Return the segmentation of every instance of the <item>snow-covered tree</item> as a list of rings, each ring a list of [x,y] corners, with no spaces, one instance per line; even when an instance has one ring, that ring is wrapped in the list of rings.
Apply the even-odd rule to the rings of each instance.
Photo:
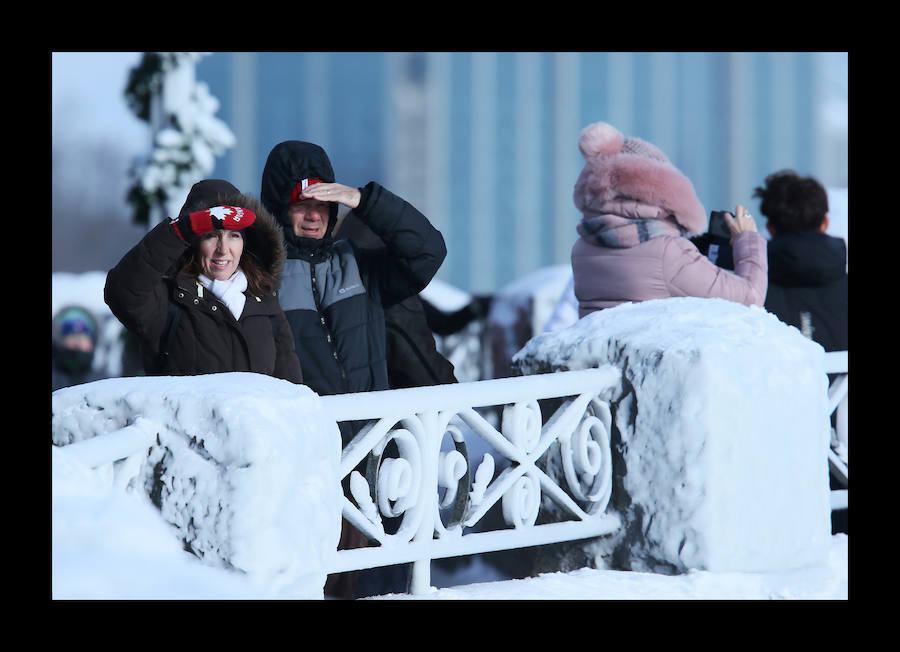
[[[208,85],[195,79],[195,64],[205,53],[179,52],[175,53],[145,52],[139,65],[131,71],[125,91],[127,104],[139,118],[150,123],[153,135],[153,149],[147,160],[137,161],[131,171],[132,185],[128,194],[128,201],[134,208],[134,222],[150,227],[164,217],[176,215],[191,186],[198,181],[209,176],[214,167],[215,159],[235,144],[235,138],[229,127],[214,115],[219,107],[219,101],[210,93]]]

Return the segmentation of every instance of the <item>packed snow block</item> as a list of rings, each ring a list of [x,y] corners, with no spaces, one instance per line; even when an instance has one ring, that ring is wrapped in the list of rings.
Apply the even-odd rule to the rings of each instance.
[[[580,545],[580,550],[598,568],[676,573],[697,569],[718,572],[764,572],[796,568],[826,560],[830,538],[830,495],[827,458],[828,442],[827,385],[822,348],[762,309],[718,299],[674,298],[622,305],[588,315],[567,329],[532,339],[514,358],[514,367],[522,374],[583,369],[611,363],[622,371],[621,385],[611,406],[614,422],[612,436],[614,487],[610,506],[623,516],[623,528],[615,534]]]
[[[240,571],[277,598],[322,598],[327,568],[339,542],[341,522],[340,435],[335,422],[324,413],[318,396],[306,387],[260,374],[233,373],[186,377],[114,378],[60,390],[52,394],[52,438],[57,446],[110,434],[134,423],[139,416],[151,424],[156,436],[128,485],[147,496],[176,531],[185,548],[210,565]]]

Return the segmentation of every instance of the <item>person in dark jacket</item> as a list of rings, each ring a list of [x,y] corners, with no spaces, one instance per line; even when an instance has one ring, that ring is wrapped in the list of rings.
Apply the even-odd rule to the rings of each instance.
[[[754,196],[761,199],[760,211],[767,219],[767,228],[772,237],[768,245],[769,285],[764,307],[784,322],[797,328],[806,336],[822,345],[826,351],[848,350],[848,284],[846,244],[843,239],[825,234],[829,224],[827,192],[813,177],[803,177],[792,171],[781,171],[768,176],[763,186],[755,188]]]
[[[214,179],[199,182],[192,187],[177,218],[163,220],[143,237],[108,274],[103,296],[113,313],[140,341],[144,367],[147,375],[193,375],[230,372],[257,372],[301,384],[303,378],[290,329],[276,296],[285,257],[278,225],[258,200],[241,193],[229,182]]]
[[[799,329],[804,335],[820,344],[827,351],[848,351],[848,282],[846,245],[843,239],[825,234],[829,224],[827,193],[820,183],[812,177],[802,177],[790,169],[768,175],[763,186],[755,188],[754,196],[761,198],[760,212],[767,218],[767,228],[772,237],[768,247],[769,283],[765,307],[782,321]],[[848,509],[832,511],[832,533],[848,532]],[[847,488],[833,473],[829,480],[832,489]]]
[[[394,389],[457,383],[453,364],[438,351],[435,342],[431,314],[438,311],[416,294],[385,308],[386,361],[390,388]],[[373,249],[384,248],[384,243],[351,211],[341,221],[335,232],[341,237],[349,239],[356,247]]]
[[[324,149],[314,143],[292,140],[277,144],[269,154],[262,174],[261,200],[282,227],[287,253],[280,300],[294,335],[296,351],[304,371],[304,382],[320,395],[389,390],[385,310],[419,293],[431,281],[447,254],[442,235],[417,208],[373,181],[358,189],[336,182],[332,165]],[[331,575],[325,585],[325,595],[342,598],[361,597],[382,592],[405,590],[407,568],[393,567],[362,572]],[[383,247],[361,248],[346,238],[334,238],[339,204],[351,209],[357,218],[381,240]],[[344,521],[339,549],[366,546],[366,537]],[[343,444],[347,445],[362,424],[340,424]]]

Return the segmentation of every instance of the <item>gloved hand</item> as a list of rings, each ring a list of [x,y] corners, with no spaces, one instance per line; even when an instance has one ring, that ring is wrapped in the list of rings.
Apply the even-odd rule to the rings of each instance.
[[[254,212],[246,208],[230,206],[217,206],[212,208],[195,212],[176,218],[171,218],[170,223],[179,237],[185,242],[190,244],[203,235],[217,229],[236,230],[242,230],[252,225],[256,217]]]

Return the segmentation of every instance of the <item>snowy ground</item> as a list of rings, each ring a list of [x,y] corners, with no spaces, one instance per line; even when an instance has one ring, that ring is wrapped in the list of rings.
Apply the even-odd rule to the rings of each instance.
[[[421,596],[397,595],[382,596],[372,599],[429,600],[669,600],[694,599],[737,599],[758,600],[781,599],[848,599],[847,582],[848,536],[834,535],[828,564],[784,573],[753,574],[749,573],[715,573],[695,571],[685,575],[671,576],[649,573],[598,570],[585,568],[567,573],[554,573],[526,579],[488,582],[438,589]]]

